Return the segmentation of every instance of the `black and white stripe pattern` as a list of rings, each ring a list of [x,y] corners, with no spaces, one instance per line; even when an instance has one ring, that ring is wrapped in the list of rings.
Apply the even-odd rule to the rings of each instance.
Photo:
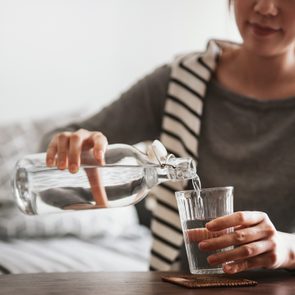
[[[169,84],[160,140],[164,144],[168,151],[178,157],[191,157],[198,161],[198,147],[204,99],[208,83],[215,69],[216,61],[220,50],[215,41],[209,41],[207,50],[203,53],[196,53],[187,55],[177,59],[172,65],[172,70]],[[173,182],[169,182],[156,187],[153,191],[156,197],[157,205],[154,210],[151,228],[153,236],[153,240],[150,263],[150,270],[158,270],[167,271],[173,269],[175,264],[179,261],[179,254],[183,239],[182,231],[174,192],[185,188],[186,184]]]

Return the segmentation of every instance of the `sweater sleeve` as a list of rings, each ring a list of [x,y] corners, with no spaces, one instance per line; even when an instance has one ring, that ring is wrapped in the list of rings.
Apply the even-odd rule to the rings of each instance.
[[[70,124],[51,131],[44,136],[41,145],[41,150],[45,151],[53,135],[58,132],[67,131],[74,131],[82,128],[91,131],[101,131],[107,137],[109,144],[118,142],[122,143],[133,144],[143,141],[152,140],[158,138],[160,134],[166,96],[171,68],[167,64],[158,68],[150,74],[141,79],[128,90],[122,94],[117,100],[92,116],[81,122],[73,122]]]

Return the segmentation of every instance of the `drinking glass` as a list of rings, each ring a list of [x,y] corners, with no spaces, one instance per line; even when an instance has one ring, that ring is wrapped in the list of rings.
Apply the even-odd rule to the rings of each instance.
[[[202,274],[223,273],[222,265],[212,266],[207,262],[207,257],[215,253],[231,249],[233,247],[228,247],[224,249],[215,251],[201,251],[198,246],[198,243],[206,239],[220,236],[233,230],[231,229],[215,232],[209,232],[206,228],[206,223],[218,217],[234,213],[233,212],[233,187],[226,187],[205,188],[199,191],[193,190],[175,192],[182,226],[182,227],[186,251],[188,259],[190,271],[193,274]]]

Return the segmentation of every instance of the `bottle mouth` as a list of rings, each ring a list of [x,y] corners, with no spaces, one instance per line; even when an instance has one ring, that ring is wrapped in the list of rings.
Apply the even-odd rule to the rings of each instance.
[[[171,179],[184,180],[188,180],[197,177],[196,169],[196,165],[195,161],[191,158],[171,158],[169,162],[167,164],[168,173]]]

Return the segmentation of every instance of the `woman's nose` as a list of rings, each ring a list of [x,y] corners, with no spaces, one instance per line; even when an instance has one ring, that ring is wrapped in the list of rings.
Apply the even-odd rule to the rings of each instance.
[[[275,16],[277,15],[279,10],[278,7],[278,2],[281,0],[257,0],[254,7],[254,11],[264,16]]]

